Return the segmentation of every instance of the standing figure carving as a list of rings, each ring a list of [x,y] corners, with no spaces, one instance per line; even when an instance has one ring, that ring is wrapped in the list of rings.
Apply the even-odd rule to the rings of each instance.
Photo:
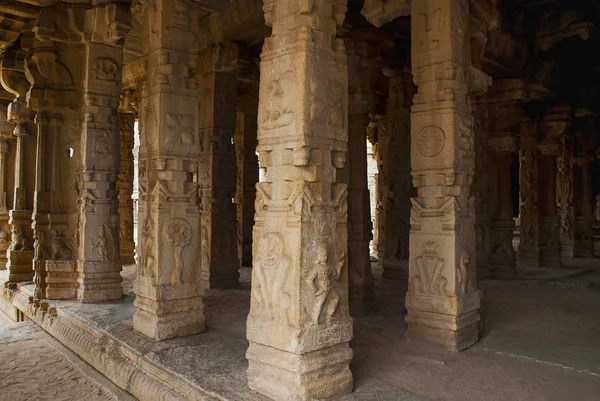
[[[291,263],[290,258],[285,255],[283,237],[278,233],[266,233],[261,238],[259,255],[254,264],[256,271],[256,280],[254,280],[252,285],[253,295],[256,299],[256,304],[260,306],[260,312],[266,315],[273,320],[280,318],[284,321],[289,323],[289,316],[288,314],[291,303],[291,298],[287,290],[287,283],[288,273]]]
[[[163,231],[163,238],[167,244],[173,248],[175,264],[171,276],[171,284],[183,283],[182,275],[183,277],[184,261],[182,255],[184,248],[191,243],[193,235],[193,231],[189,222],[181,218],[172,218],[166,222]]]
[[[333,283],[339,279],[339,272],[328,263],[327,248],[324,243],[318,246],[316,263],[308,273],[306,281],[311,291],[315,298],[315,302],[311,311],[312,323],[315,325],[319,324],[322,315],[326,323],[330,323],[338,307],[340,299],[338,292]]]

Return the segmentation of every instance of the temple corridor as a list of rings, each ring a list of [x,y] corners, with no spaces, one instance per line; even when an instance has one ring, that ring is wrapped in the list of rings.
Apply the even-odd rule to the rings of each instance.
[[[593,0],[0,0],[0,310],[12,323],[0,329],[0,363],[10,361],[0,377],[0,396],[31,397],[19,376],[30,370],[33,385],[59,387],[42,363],[58,364],[87,392],[114,399],[115,391],[102,387],[103,377],[138,400],[297,401],[431,399],[514,400],[597,399],[600,392],[600,124],[600,3]],[[77,355],[67,361],[54,351],[62,347]],[[80,390],[65,384],[65,399]]]

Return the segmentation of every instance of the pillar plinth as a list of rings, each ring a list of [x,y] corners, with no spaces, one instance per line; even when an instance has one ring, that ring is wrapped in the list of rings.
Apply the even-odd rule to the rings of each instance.
[[[205,330],[202,298],[204,287],[202,280],[199,253],[202,239],[200,233],[200,210],[197,179],[200,148],[198,137],[198,89],[192,68],[197,65],[198,27],[198,4],[192,1],[180,0],[174,5],[170,0],[159,0],[145,5],[141,10],[144,23],[144,52],[149,68],[141,88],[140,103],[139,204],[138,212],[139,236],[139,259],[134,289],[136,297],[134,304],[133,329],[156,340],[201,333]]]
[[[412,200],[410,241],[409,286],[406,301],[408,327],[406,335],[409,340],[434,343],[455,351],[467,348],[477,342],[480,301],[480,293],[477,289],[476,275],[475,199],[471,197],[470,190],[475,163],[472,103],[471,97],[474,92],[484,93],[492,82],[489,77],[471,66],[468,50],[462,37],[468,26],[468,2],[459,0],[426,1],[412,2],[412,19],[423,23],[413,23],[411,28],[412,60],[415,83],[418,87],[411,113],[411,159],[413,183],[418,193]]]
[[[299,401],[331,398],[352,390],[352,375],[348,366],[353,355],[348,343],[352,337],[352,320],[349,315],[348,296],[347,185],[336,182],[336,170],[343,167],[346,160],[348,81],[344,43],[335,37],[336,26],[341,24],[345,15],[345,1],[318,0],[309,4],[290,0],[268,0],[263,3],[266,22],[273,28],[271,37],[266,38],[261,57],[261,78],[259,100],[258,132],[260,165],[265,171],[265,181],[257,184],[256,214],[253,235],[253,253],[254,257],[250,311],[247,323],[247,337],[250,343],[246,356],[248,360],[248,384],[251,389],[277,400]]]

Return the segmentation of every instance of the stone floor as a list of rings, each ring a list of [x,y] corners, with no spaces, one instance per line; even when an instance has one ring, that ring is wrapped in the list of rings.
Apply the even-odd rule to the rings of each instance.
[[[135,400],[131,396],[120,389],[98,372],[81,360],[74,354],[32,322],[13,323],[0,311],[0,401],[66,401],[81,400],[92,401]]]
[[[377,267],[377,312],[355,318],[355,338],[352,344],[355,355],[352,365],[356,386],[355,393],[338,398],[342,401],[443,400],[600,400],[600,264],[599,260],[590,260],[567,266],[568,270],[541,269],[534,272],[524,272],[519,280],[503,281],[481,281],[480,286],[484,292],[485,326],[480,342],[469,350],[456,354],[428,345],[406,342],[404,336],[403,291],[382,281]],[[243,288],[239,290],[207,290],[205,301],[208,326],[207,332],[201,335],[155,343],[134,332],[131,327],[132,297],[108,304],[82,305],[75,302],[55,302],[61,311],[126,342],[150,362],[159,365],[222,399],[237,401],[262,401],[267,399],[247,389],[245,379],[245,320],[249,304],[249,271],[242,269]],[[31,341],[26,353],[34,354],[42,347]],[[130,291],[129,281],[134,273],[132,268],[127,268],[125,290]],[[5,360],[5,354],[17,351],[1,345],[0,360]],[[3,365],[0,369],[0,389],[8,376]],[[32,383],[27,377],[20,376],[11,381],[21,383]],[[43,335],[29,324],[32,337]],[[27,399],[42,399],[34,395]]]

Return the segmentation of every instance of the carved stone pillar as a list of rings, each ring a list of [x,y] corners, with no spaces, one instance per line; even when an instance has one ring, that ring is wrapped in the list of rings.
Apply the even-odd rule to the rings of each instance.
[[[10,206],[12,202],[9,202],[12,197],[8,194],[10,176],[14,177],[14,145],[11,139],[13,138],[12,133],[14,128],[13,124],[8,122],[7,109],[6,105],[0,104],[0,270],[6,270],[7,258],[7,251],[10,245],[10,229],[8,225]]]
[[[477,103],[475,109],[475,125],[474,132],[475,136],[474,140],[475,152],[475,168],[472,187],[476,201],[476,255],[477,273],[479,277],[486,277],[489,270],[489,266],[491,251],[490,231],[491,221],[491,205],[492,201],[491,184],[491,176],[490,165],[493,165],[493,154],[489,152],[487,148],[488,132],[488,106],[487,99],[483,98]]]
[[[483,94],[491,83],[491,79],[471,65],[468,46],[464,38],[468,31],[470,15],[468,2],[460,0],[425,0],[412,3],[411,45],[414,81],[418,88],[411,114],[411,159],[413,183],[417,190],[417,196],[412,198],[410,242],[409,285],[406,301],[408,327],[406,335],[409,340],[424,341],[441,345],[452,350],[462,350],[474,344],[478,337],[480,297],[476,282],[475,200],[471,197],[470,188],[474,170],[473,121],[471,97],[473,93]]]
[[[234,202],[236,187],[236,163],[233,139],[236,126],[236,73],[230,69],[233,62],[237,57],[237,47],[232,44],[227,46],[219,46],[203,50],[200,57],[197,74],[199,84],[200,102],[200,145],[201,149],[199,171],[199,178],[202,206],[202,214],[200,231],[202,239],[202,276],[207,288],[235,288],[239,286],[239,271],[240,266],[237,247],[237,211]]]
[[[593,158],[589,157],[577,157],[574,159],[575,165],[574,193],[578,195],[574,197],[574,207],[575,221],[574,256],[580,258],[589,258],[593,256],[593,243],[592,232],[594,220],[593,209],[592,176],[590,169],[593,165]]]
[[[528,118],[524,118],[521,124],[520,176],[520,238],[518,258],[519,267],[531,267],[536,268],[540,266],[539,253],[539,219],[538,196],[538,162],[537,139],[537,129],[538,123]]]
[[[180,0],[174,3],[168,0],[158,0],[137,9],[144,16],[145,54],[149,68],[141,93],[140,127],[141,137],[139,164],[140,196],[138,216],[140,231],[140,256],[134,289],[136,296],[132,328],[156,340],[201,333],[205,328],[202,296],[204,287],[201,276],[199,253],[201,245],[197,171],[200,146],[197,135],[199,103],[197,83],[193,73],[197,62],[198,18],[198,4],[192,1]]]
[[[415,195],[411,179],[410,150],[411,143],[410,132],[410,108],[414,91],[411,73],[395,73],[390,77],[389,84],[388,109],[388,120],[390,128],[390,134],[388,143],[383,155],[383,169],[386,173],[387,189],[387,197],[381,200],[385,202],[384,211],[384,228],[382,232],[384,237],[383,258],[384,277],[406,281],[408,277],[410,220],[411,197]]]
[[[594,213],[593,246],[593,256],[596,258],[600,258],[600,194],[596,194],[594,201]]]
[[[370,215],[370,201],[367,183],[367,129],[370,120],[368,114],[350,114],[348,124],[348,157],[344,172],[348,172],[346,180],[337,180],[348,185],[348,255],[349,277],[349,294],[352,310],[358,313],[368,310],[374,297],[373,288],[374,282],[371,267],[369,248],[369,243],[372,238],[372,225]],[[354,108],[350,104],[350,112]]]
[[[571,143],[569,136],[563,136],[561,139],[560,154],[557,160],[558,169],[557,180],[557,205],[559,210],[560,228],[560,239],[563,258],[574,258],[574,214],[573,201],[574,197],[573,186],[573,159]]]
[[[375,252],[378,260],[378,266],[383,266],[385,258],[386,240],[387,214],[390,178],[386,161],[388,160],[387,155],[392,133],[390,116],[377,119],[377,140],[374,147],[375,159],[377,163],[378,171],[376,182],[376,200],[377,244]]]
[[[247,373],[250,388],[277,400],[304,400],[327,399],[352,390],[352,376],[348,365],[353,355],[348,343],[352,336],[352,320],[349,315],[347,269],[347,186],[336,182],[336,170],[343,167],[346,159],[347,127],[347,67],[344,43],[335,37],[336,25],[340,26],[345,16],[346,2],[342,0],[317,0],[313,2],[299,2],[295,0],[266,0],[263,5],[267,25],[272,26],[272,36],[265,39],[262,56],[259,113],[258,149],[261,166],[266,172],[265,182],[258,183],[253,245],[254,255],[251,302],[247,325],[247,337],[250,344],[246,354],[249,362]]]
[[[490,274],[495,277],[513,276],[516,272],[516,255],[512,243],[513,239],[514,225],[512,205],[512,201],[511,168],[513,160],[513,154],[508,152],[497,153],[495,157],[496,174],[494,212],[492,213],[491,232]]]
[[[234,141],[236,150],[237,172],[236,198],[238,230],[238,256],[243,266],[252,266],[252,231],[254,224],[254,206],[256,195],[256,184],[259,180],[258,158],[256,154],[257,140],[258,89],[258,81],[253,81],[241,83],[238,76],[238,97],[236,130]],[[240,96],[241,91],[245,91],[244,95]]]
[[[133,233],[134,229],[133,208],[133,201],[132,197],[133,191],[134,165],[133,149],[134,145],[134,135],[135,115],[132,109],[128,110],[123,110],[123,103],[119,114],[120,148],[120,167],[117,184],[119,208],[119,244],[121,264],[135,264],[134,256],[135,252],[135,246]]]
[[[557,188],[556,184],[557,170],[557,159],[556,154],[550,154],[543,152],[539,160],[539,200],[540,228],[540,265],[543,267],[560,267],[562,264],[562,259],[559,228],[559,219],[556,200]]]
[[[4,88],[15,96],[15,100],[8,106],[8,120],[15,125],[13,134],[16,138],[15,155],[13,208],[9,213],[9,224],[12,230],[11,234],[12,242],[7,251],[7,281],[29,281],[33,279],[32,261],[34,256],[33,245],[33,234],[31,230],[31,221],[33,205],[33,196],[35,169],[35,158],[36,140],[35,129],[31,121],[31,113],[26,104],[26,94],[30,86],[25,76],[24,65],[25,51],[14,45],[5,51],[2,58],[0,79]]]

